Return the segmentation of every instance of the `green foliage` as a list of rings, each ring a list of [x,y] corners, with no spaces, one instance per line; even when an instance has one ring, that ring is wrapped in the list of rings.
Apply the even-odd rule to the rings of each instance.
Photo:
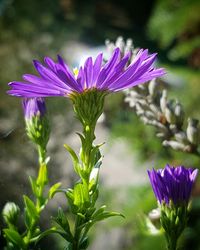
[[[12,229],[4,229],[4,233],[8,241],[13,243],[14,246],[16,250],[26,249],[26,247],[24,243],[23,238],[21,236],[16,230]]]
[[[51,186],[49,190],[49,194],[48,195],[49,199],[52,199],[55,194],[60,187],[61,185],[60,181],[59,183],[57,183]]]
[[[37,207],[36,209],[35,205],[32,200],[25,195],[22,197],[24,198],[25,208],[25,212],[26,224],[28,228],[32,227],[33,224],[35,220],[37,220],[39,216],[38,214]]]
[[[200,44],[200,36],[196,36],[188,41],[184,41],[178,44],[171,49],[168,55],[171,60],[183,59],[186,58],[192,54],[195,48],[199,48]]]
[[[169,53],[169,58],[175,60],[181,58],[187,58],[194,50],[194,49],[199,47],[199,40],[198,27],[200,19],[199,15],[200,9],[200,5],[198,0],[185,0],[181,1],[165,0],[157,0],[156,4],[151,17],[148,24],[148,32],[151,39],[157,40],[162,48],[170,48]]]

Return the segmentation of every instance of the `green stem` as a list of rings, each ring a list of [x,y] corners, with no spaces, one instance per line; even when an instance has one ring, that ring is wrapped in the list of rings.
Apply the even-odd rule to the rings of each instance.
[[[81,235],[81,231],[80,227],[82,223],[82,219],[81,218],[79,215],[77,215],[75,224],[74,235],[74,239],[72,247],[72,250],[79,250],[79,248],[80,246],[79,247]]]
[[[31,226],[28,230],[27,234],[24,239],[25,239],[25,243],[28,250],[29,245],[31,244],[31,239],[36,235],[34,235],[36,231],[38,222],[40,217],[41,212],[43,209],[44,201],[43,203],[44,188],[46,184],[46,179],[48,178],[41,178],[42,182],[40,180],[38,183],[38,195],[35,197],[36,201],[35,205],[37,210],[38,216],[38,218],[33,221]],[[40,146],[38,146],[38,155],[40,167],[39,168],[38,175],[37,179],[38,179],[42,171],[42,168],[46,168],[46,162],[45,164],[46,154],[46,149],[45,149]]]
[[[93,148],[93,142],[95,139],[95,133],[94,135],[95,128],[95,124],[90,124],[88,125],[84,125],[84,128],[83,133],[85,137],[85,141],[82,145],[83,157],[83,162],[86,169],[88,169],[90,164],[90,159],[91,151]]]
[[[38,153],[39,163],[40,165],[45,163],[46,157],[46,149],[42,147],[39,145],[38,146]]]
[[[89,193],[89,182],[90,174],[92,169],[90,165],[91,165],[91,154],[93,147],[93,142],[95,138],[94,129],[95,131],[95,124],[93,123],[94,124],[84,125],[83,127],[84,141],[82,141],[82,148],[81,159],[83,163],[85,169],[88,173],[87,178],[85,175],[85,178],[81,180],[88,188],[87,188]],[[86,222],[84,222],[80,215],[76,215],[76,218],[74,232],[74,240],[72,244],[72,250],[78,250],[80,249],[80,245],[81,239],[83,239],[81,225]],[[84,213],[86,216],[87,211]],[[88,194],[89,196],[91,195],[89,194]],[[92,203],[91,206],[93,206]]]
[[[167,243],[167,249],[170,250],[177,250],[177,238],[170,236],[171,237],[167,236],[166,235]]]

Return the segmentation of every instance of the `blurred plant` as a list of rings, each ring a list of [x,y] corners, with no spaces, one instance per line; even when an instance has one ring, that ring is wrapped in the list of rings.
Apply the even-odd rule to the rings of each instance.
[[[153,79],[148,84],[136,86],[134,89],[130,89],[125,91],[126,96],[125,101],[128,102],[130,107],[133,108],[136,113],[145,124],[153,126],[157,129],[157,137],[161,138],[163,146],[167,146],[173,149],[185,152],[194,154],[200,156],[200,153],[198,149],[200,141],[200,135],[199,122],[197,119],[189,118],[187,120],[187,126],[184,130],[183,126],[185,121],[185,113],[182,105],[177,99],[176,101],[172,99],[168,100],[167,94],[167,90],[163,86],[162,82],[157,80]],[[129,39],[125,42],[122,37],[118,37],[115,44],[108,41],[106,41],[106,46],[110,54],[115,47],[119,47],[121,50],[121,56],[123,56],[126,51],[130,51],[133,54],[129,63],[133,60],[136,53],[137,53],[138,49],[134,49],[132,40]]]
[[[187,118],[187,126],[185,129],[183,126],[185,122],[185,113],[182,104],[178,100],[174,101],[173,99],[168,100],[167,95],[167,89],[159,90],[159,84],[156,80],[152,80],[149,84],[145,86],[141,86],[136,89],[126,91],[125,95],[126,95],[125,101],[129,103],[130,107],[134,109],[136,113],[145,124],[153,126],[157,129],[157,137],[161,138],[163,146],[167,146],[172,148],[172,149],[194,154],[200,156],[199,150],[198,149],[200,141],[199,138],[200,133],[198,120],[193,118]]]
[[[175,250],[179,248],[177,246],[179,238],[186,226],[188,219],[188,212],[189,206],[188,206],[192,188],[197,175],[198,171],[197,169],[187,169],[181,166],[179,167],[171,167],[168,165],[163,169],[148,171],[149,178],[155,195],[157,200],[159,204],[160,212],[160,221],[162,226],[165,231],[165,234],[167,242],[167,250]]]
[[[158,41],[161,47],[169,49],[168,56],[171,60],[176,60],[181,58],[188,59],[190,64],[195,67],[200,67],[200,52],[199,48],[200,40],[199,26],[200,18],[199,14],[200,10],[200,5],[198,0],[185,0],[181,1],[163,0],[157,0],[153,12],[148,24],[148,30],[150,38]]]

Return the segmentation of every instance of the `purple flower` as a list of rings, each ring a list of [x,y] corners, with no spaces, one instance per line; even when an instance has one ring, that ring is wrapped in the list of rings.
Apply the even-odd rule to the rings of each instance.
[[[84,66],[79,68],[77,76],[73,74],[60,56],[58,56],[58,62],[54,62],[51,58],[47,57],[44,58],[45,66],[38,61],[34,60],[33,63],[40,76],[38,76],[27,74],[23,75],[24,82],[15,82],[8,83],[12,89],[8,91],[8,94],[19,97],[25,97],[29,98],[36,97],[61,96],[69,96],[73,93],[82,93],[91,89],[96,89],[100,91],[115,92],[138,85],[139,84],[150,80],[154,78],[162,76],[165,72],[163,68],[155,69],[153,66],[156,58],[156,54],[148,55],[148,50],[141,49],[136,56],[134,61],[127,67],[126,67],[131,55],[130,53],[126,54],[121,60],[120,55],[120,49],[116,48],[114,51],[112,56],[105,65],[102,65],[103,59],[103,54],[101,53],[97,56],[95,61],[90,57],[86,60]]]
[[[39,116],[43,117],[46,113],[46,108],[45,101],[41,98],[25,98],[22,103],[24,112],[25,119],[31,120],[33,117]]]
[[[171,201],[175,204],[180,203],[186,202],[186,204],[188,203],[191,193],[192,187],[198,172],[198,171],[199,170],[190,168],[188,169],[182,166],[174,167],[172,167],[168,165],[165,165],[167,166],[163,169],[156,170],[154,169],[151,171],[148,170],[148,173],[151,184],[155,195],[160,204],[163,202],[167,204]]]

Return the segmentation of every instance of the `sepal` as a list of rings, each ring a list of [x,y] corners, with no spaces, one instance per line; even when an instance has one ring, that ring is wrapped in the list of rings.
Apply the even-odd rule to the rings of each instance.
[[[186,204],[180,204],[174,205],[170,200],[170,204],[168,204],[162,203],[161,206],[161,219],[160,217],[161,224],[163,228],[165,231],[167,238],[170,239],[171,242],[175,241],[178,239],[185,228],[188,220],[188,208]]]

